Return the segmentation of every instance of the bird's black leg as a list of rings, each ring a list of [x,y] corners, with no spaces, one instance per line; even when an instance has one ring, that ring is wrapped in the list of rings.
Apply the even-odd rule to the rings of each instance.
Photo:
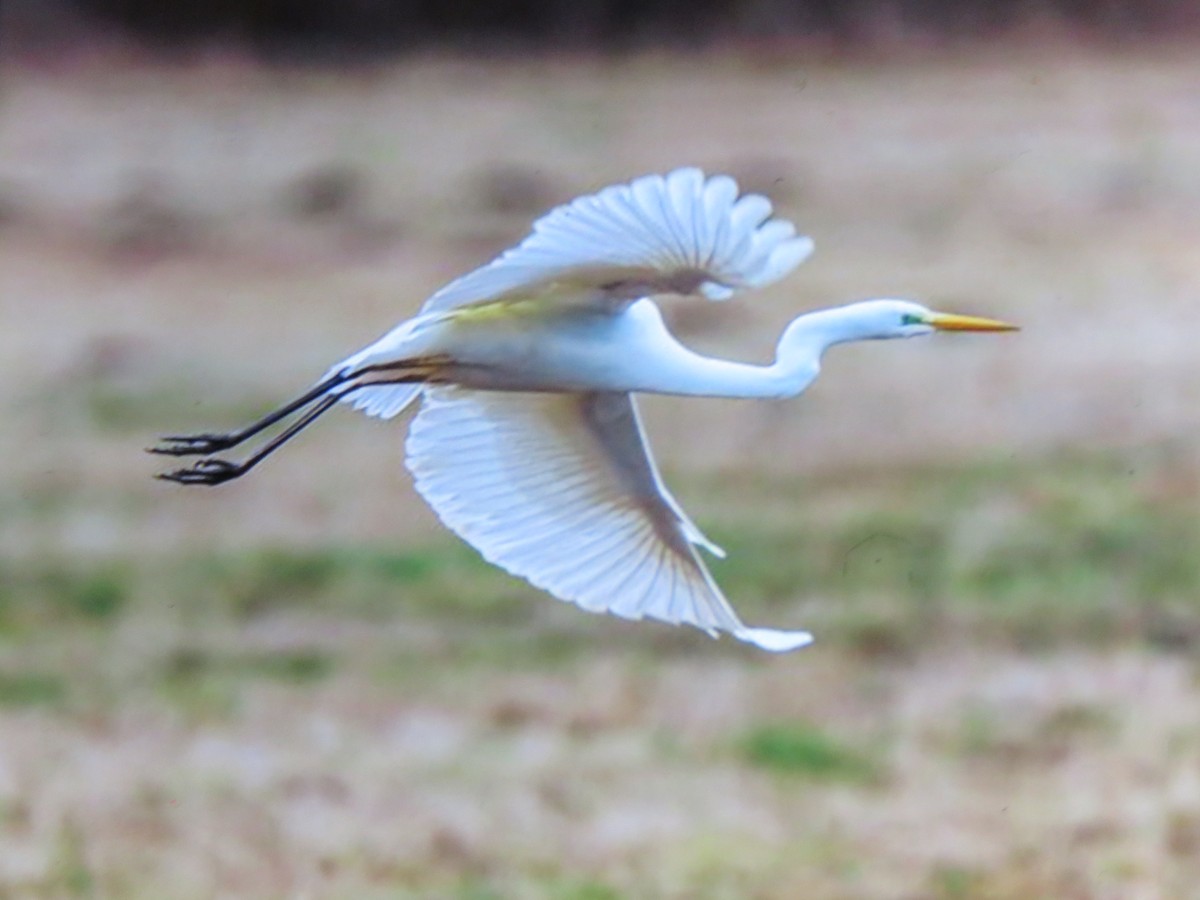
[[[192,467],[158,474],[158,478],[184,484],[216,485],[242,476],[309,425],[339,401],[341,395],[335,394],[323,398],[303,415],[243,462],[238,463],[218,458],[208,458],[197,461]]]
[[[200,447],[209,436],[228,443],[217,445],[226,447],[238,444],[307,405],[317,401],[295,421],[241,463],[213,457],[200,460],[190,467],[156,475],[161,479],[184,484],[216,485],[242,476],[304,429],[342,399],[361,389],[394,384],[421,383],[428,380],[428,371],[413,363],[407,363],[373,366],[327,380],[312,391],[238,432],[228,435],[205,436],[201,435],[163,440],[191,441]],[[386,377],[340,388],[347,380],[384,372]],[[155,448],[154,452],[178,455],[208,452],[204,449],[177,450],[170,448],[160,450]]]
[[[148,452],[174,456],[205,455],[221,451],[238,445],[320,398],[350,378],[352,373],[337,374],[322,382],[306,393],[238,431],[221,434],[204,433],[200,434],[162,437],[159,445],[148,448]]]
[[[149,449],[153,452],[178,456],[209,453],[237,445],[308,406],[301,416],[241,463],[213,457],[202,459],[190,467],[159,474],[158,478],[184,484],[216,485],[242,476],[304,429],[340,400],[361,389],[397,384],[425,383],[441,361],[434,358],[419,359],[365,367],[355,371],[343,373],[326,380],[307,393],[241,430],[227,434],[208,435],[204,434],[163,438],[168,444]],[[346,382],[374,375],[371,380],[362,380],[348,386]]]

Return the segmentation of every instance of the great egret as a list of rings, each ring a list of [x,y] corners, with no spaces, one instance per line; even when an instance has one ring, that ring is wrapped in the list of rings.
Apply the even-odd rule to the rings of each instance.
[[[776,281],[808,257],[813,247],[759,195],[740,195],[733,178],[684,168],[585,195],[540,217],[525,241],[431,295],[418,314],[330,369],[311,391],[238,432],[167,437],[152,452],[178,456],[212,454],[235,446],[293,415],[299,417],[241,464],[211,457],[158,477],[181,483],[214,485],[241,476],[339,401],[386,420],[422,399],[407,438],[407,463],[419,492],[445,523],[491,562],[588,611],[690,624],[715,636],[722,631],[772,652],[799,648],[813,640],[808,632],[746,627],[734,612],[697,553],[697,546],[723,557],[666,490],[649,451],[633,395],[638,392],[712,397],[777,398],[798,395],[816,378],[824,350],[843,341],[923,336],[934,331],[1008,331],[1015,327],[995,320],[939,313],[903,299],[871,300],[802,315],[785,328],[773,365],[758,366],[700,356],[679,343],[666,328],[654,295],[689,294],[716,300]]]

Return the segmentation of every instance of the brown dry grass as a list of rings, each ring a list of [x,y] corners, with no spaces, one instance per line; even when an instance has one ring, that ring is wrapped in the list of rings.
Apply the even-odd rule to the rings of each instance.
[[[1028,484],[1059,453],[1115,458],[1146,516],[1193,516],[1200,478],[1200,369],[1192,340],[1200,291],[1200,124],[1194,52],[1102,56],[1044,51],[936,61],[834,65],[780,57],[511,62],[419,61],[355,75],[265,72],[228,60],[173,69],[97,65],[58,74],[5,71],[0,159],[0,495],[4,609],[51,598],[83,613],[28,612],[0,628],[0,880],[11,896],[250,897],[1189,897],[1200,879],[1200,781],[1195,660],[1134,636],[1021,650],[947,617],[925,623],[885,596],[886,616],[919,636],[897,654],[877,637],[769,660],[693,637],[592,620],[452,556],[437,590],[482,604],[440,617],[415,613],[404,588],[386,609],[345,604],[354,586],[334,579],[299,608],[262,600],[269,583],[237,586],[247,610],[231,616],[205,571],[263,550],[392,545],[443,554],[450,545],[401,472],[398,428],[338,416],[241,485],[213,492],[173,491],[148,479],[155,466],[136,451],[157,432],[231,424],[285,396],[412,309],[429,290],[517,238],[540,207],[612,181],[688,162],[734,172],[817,238],[818,256],[783,286],[726,308],[676,308],[676,327],[708,350],[760,359],[795,309],[885,293],[1022,322],[1020,339],[852,348],[833,356],[812,395],[792,405],[654,402],[649,413],[660,454],[707,525],[756,521],[712,484],[725,478],[791,485],[797,476],[845,481],[822,494],[821,516],[894,505],[882,483],[964,465],[1008,465],[1003,488],[963,519],[955,565],[995,538],[1031,529],[1057,475]],[[754,616],[799,622],[841,600],[834,582],[792,586]],[[867,767],[866,778],[804,774],[803,722]],[[1081,488],[1064,475],[1063,495],[1114,523],[1107,474]],[[763,506],[764,534],[789,533],[787,500]],[[110,615],[104,597],[129,572],[138,597]],[[751,735],[780,726],[785,748],[756,758]],[[1173,585],[1162,615],[1191,627],[1190,608]],[[1054,588],[1035,584],[1030,608],[1056,609]],[[740,574],[747,595],[772,573]],[[782,568],[788,548],[758,565]]]

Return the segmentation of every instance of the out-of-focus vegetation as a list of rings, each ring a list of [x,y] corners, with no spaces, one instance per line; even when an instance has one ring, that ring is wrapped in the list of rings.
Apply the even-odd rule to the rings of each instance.
[[[1023,652],[1043,652],[1060,647],[1135,645],[1186,654],[1200,650],[1200,526],[1191,494],[1172,492],[1172,484],[1186,475],[1168,449],[1146,448],[1135,452],[1064,456],[1031,464],[998,463],[836,474],[801,480],[741,473],[682,483],[677,489],[730,556],[711,565],[747,619],[810,626],[824,643],[869,658],[910,659],[926,651],[930,637]],[[49,632],[116,628],[153,619],[187,633],[194,622],[231,630],[279,614],[301,614],[319,619],[412,624],[415,646],[402,639],[394,649],[398,657],[452,657],[458,666],[559,663],[600,643],[648,653],[695,653],[705,645],[689,632],[586,616],[556,605],[486,564],[447,534],[424,546],[351,545],[332,535],[320,545],[189,551],[154,556],[131,550],[103,561],[42,554],[8,564],[0,575],[0,632],[15,648]],[[328,670],[296,664],[303,679]],[[10,506],[9,515],[42,515]]]
[[[233,54],[145,68],[118,51],[53,67],[4,69],[6,128],[0,130],[0,776],[0,895],[42,897],[835,898],[1190,897],[1199,881],[1200,623],[1200,368],[1192,337],[1200,278],[1195,57],[1191,50],[1104,53],[1007,47],[976,55],[849,62],[777,46],[769,56],[412,60],[350,73],[267,68]],[[646,419],[673,492],[729,555],[713,572],[750,623],[811,628],[815,646],[781,658],[688,630],[587,615],[489,567],[442,529],[414,495],[400,462],[404,423],[371,423],[340,409],[240,484],[199,492],[153,482],[160,461],[139,452],[160,433],[231,427],[270,408],[411,310],[436,286],[513,242],[543,208],[603,184],[685,163],[731,172],[817,238],[817,256],[784,284],[731,304],[668,303],[672,328],[717,355],[760,360],[795,310],[885,293],[1022,322],[1020,335],[838,348],[808,395],[786,405],[647,399]]]
[[[501,3],[472,0],[432,3],[421,0],[227,0],[221,2],[164,4],[153,0],[73,0],[41,10],[26,0],[23,18],[47,30],[57,21],[83,12],[159,42],[182,43],[238,37],[266,49],[311,55],[333,50],[367,52],[408,49],[431,43],[446,44],[614,47],[705,44],[739,38],[796,38],[848,47],[903,41],[979,40],[1031,29],[1048,29],[1113,38],[1170,34],[1200,27],[1200,14],[1192,4],[1178,0],[1108,0],[1098,4],[1073,0],[857,0],[851,4],[827,0],[647,0],[634,3],[617,0],[559,0]]]
[[[86,751],[116,792],[46,803],[13,791],[6,833],[58,855],[39,875],[5,876],[39,895],[202,895],[217,884],[240,896],[311,881],[336,895],[380,889],[387,896],[516,897],[773,896],[890,896],[895,884],[919,884],[933,897],[1057,895],[1108,881],[1156,883],[1164,870],[1141,868],[1147,833],[1119,805],[1136,802],[1144,778],[1179,778],[1200,746],[1192,717],[1200,636],[1200,523],[1192,498],[1170,490],[1179,473],[1168,450],[905,470],[844,472],[802,481],[749,474],[672,480],[731,556],[714,570],[749,621],[810,626],[819,637],[813,650],[781,660],[681,629],[589,616],[540,595],[485,564],[447,535],[420,546],[348,545],[335,535],[318,545],[121,554],[101,562],[43,555],[7,562],[0,585],[0,715],[20,737],[8,756],[38,783],[62,781],[57,762],[27,755],[41,745],[73,758]],[[1198,813],[1165,796],[1154,813],[1173,878],[1193,879]],[[928,829],[934,817],[945,824],[915,855],[909,837],[880,840],[875,828]],[[198,868],[181,883],[163,861],[179,856]],[[242,859],[216,834],[232,829],[250,846]],[[954,816],[980,816],[963,845]],[[373,821],[391,836],[370,840],[361,829]],[[180,841],[210,842],[212,850],[195,856]],[[979,855],[970,842],[986,838],[1002,845]],[[1103,769],[1076,782],[1076,765]]]

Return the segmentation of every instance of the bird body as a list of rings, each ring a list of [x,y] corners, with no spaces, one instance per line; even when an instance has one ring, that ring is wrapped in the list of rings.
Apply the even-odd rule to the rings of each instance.
[[[402,334],[389,333],[375,345],[336,367],[335,372],[357,365],[387,364],[397,359],[431,357],[446,360],[439,369],[438,380],[474,389],[537,392],[607,391],[740,398],[793,396],[803,390],[819,371],[816,359],[806,354],[764,367],[713,358],[696,353],[678,341],[668,330],[659,307],[651,299],[641,299],[614,309],[543,304],[535,300],[427,314],[409,321]]]
[[[723,556],[668,493],[649,451],[633,395],[641,393],[740,398],[774,398],[798,395],[817,377],[825,350],[846,341],[922,336],[937,330],[1002,331],[1013,327],[994,320],[938,313],[906,300],[871,300],[799,316],[783,332],[772,364],[756,365],[712,358],[689,350],[670,333],[652,296],[691,293],[715,301],[777,280],[809,256],[813,243],[786,221],[771,218],[771,203],[758,195],[740,195],[728,176],[705,177],[698,169],[679,169],[665,176],[648,176],[582,197],[546,214],[522,243],[435,293],[418,314],[331,368],[310,392],[239,432],[167,437],[154,453],[206,456],[193,466],[161,476],[184,484],[217,484],[245,473],[336,403],[348,403],[370,415],[390,419],[420,399],[406,445],[406,461],[419,492],[444,522],[490,561],[589,611],[693,625],[714,635],[722,631],[767,650],[791,650],[811,642],[808,632],[745,627],[698,556],[697,547]],[[294,415],[298,419],[242,464],[211,457]]]

